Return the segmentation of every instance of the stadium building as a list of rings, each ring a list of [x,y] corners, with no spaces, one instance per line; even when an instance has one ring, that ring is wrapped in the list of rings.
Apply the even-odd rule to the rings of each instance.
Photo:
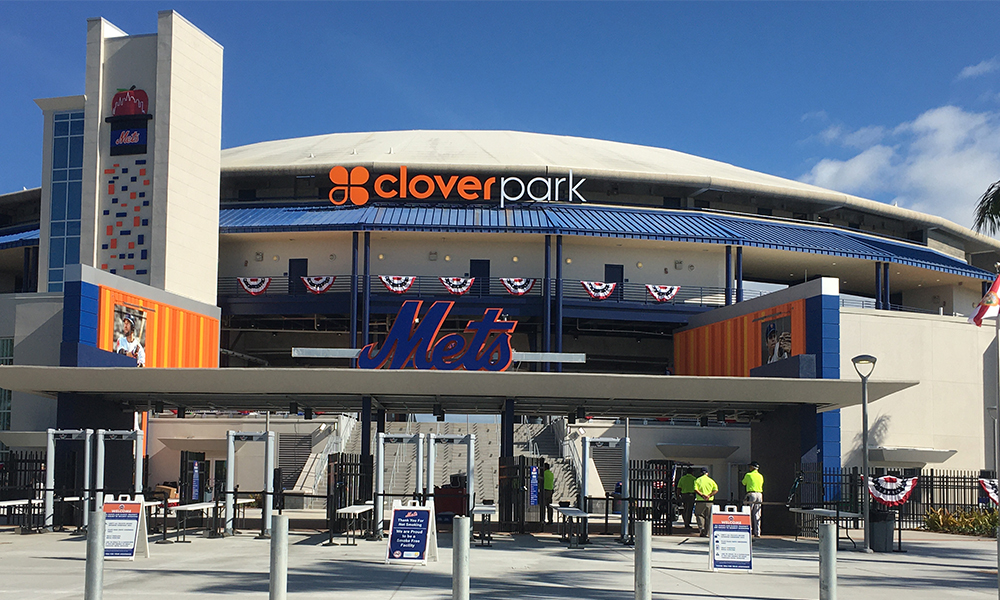
[[[941,218],[670,150],[599,140],[513,131],[408,131],[325,134],[221,150],[222,47],[174,12],[159,14],[157,34],[128,35],[102,19],[89,20],[84,95],[36,100],[44,116],[41,188],[0,195],[0,358],[10,365],[0,369],[0,426],[10,447],[29,447],[27,434],[48,429],[146,427],[149,485],[184,478],[185,460],[225,460],[218,440],[225,430],[260,426],[263,411],[282,414],[270,423],[322,460],[333,448],[308,420],[333,424],[344,449],[355,421],[361,454],[373,454],[372,428],[409,415],[498,415],[493,454],[476,457],[484,464],[514,455],[515,425],[540,418],[551,424],[569,477],[592,472],[586,494],[599,497],[615,483],[600,466],[580,464],[580,438],[630,433],[632,458],[709,465],[727,496],[740,495],[733,482],[751,457],[772,477],[768,500],[782,500],[801,463],[835,467],[860,465],[861,387],[850,358],[863,353],[878,357],[870,390],[872,464],[898,468],[991,469],[997,363],[992,331],[965,322],[994,276],[1000,243]],[[245,487],[261,486],[261,478],[244,471]]]

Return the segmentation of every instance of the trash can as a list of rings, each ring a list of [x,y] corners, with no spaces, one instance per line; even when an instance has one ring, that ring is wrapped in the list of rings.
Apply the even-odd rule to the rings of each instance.
[[[896,514],[894,511],[872,511],[870,514],[870,530],[871,538],[869,546],[873,552],[892,552],[893,539]]]

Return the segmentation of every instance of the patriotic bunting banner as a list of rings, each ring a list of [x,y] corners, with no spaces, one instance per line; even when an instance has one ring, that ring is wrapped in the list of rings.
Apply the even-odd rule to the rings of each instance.
[[[530,292],[535,284],[536,279],[520,278],[501,278],[501,282],[511,295],[518,296],[524,295]]]
[[[680,286],[652,285],[647,283],[646,288],[650,295],[658,302],[665,302],[674,298],[680,289]]]
[[[986,492],[993,504],[1000,504],[1000,487],[998,487],[998,479],[986,479],[980,478],[979,481],[981,487]]]
[[[875,500],[884,505],[889,506],[896,506],[904,504],[910,496],[917,483],[917,477],[909,478],[898,478],[889,475],[876,478],[871,478],[868,486],[871,494]]]
[[[983,319],[997,317],[1000,312],[1000,276],[998,276],[980,302],[974,314],[969,317],[969,322],[981,327]]]
[[[606,283],[598,281],[581,281],[581,283],[592,299],[603,300],[609,297],[614,291],[616,287],[616,282]]]
[[[265,292],[271,282],[271,277],[259,278],[250,278],[238,277],[237,279],[241,287],[247,292],[252,295],[259,295]]]
[[[471,288],[475,280],[474,276],[470,278],[462,277],[440,277],[441,282],[451,294],[460,296],[466,294]]]
[[[397,294],[402,294],[409,290],[416,278],[415,276],[384,276],[380,275],[379,278],[385,287],[390,291]]]
[[[332,285],[337,277],[334,276],[314,276],[310,277],[300,277],[308,291],[315,294],[321,294],[328,290]]]

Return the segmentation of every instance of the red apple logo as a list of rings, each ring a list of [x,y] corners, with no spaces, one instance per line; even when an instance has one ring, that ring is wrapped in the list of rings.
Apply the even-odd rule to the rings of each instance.
[[[112,102],[112,116],[143,115],[147,114],[148,108],[148,97],[145,91],[132,87],[127,90],[119,90],[114,96]]]

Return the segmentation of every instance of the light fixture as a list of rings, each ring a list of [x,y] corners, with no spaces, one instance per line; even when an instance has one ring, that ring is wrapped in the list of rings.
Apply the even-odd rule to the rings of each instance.
[[[869,456],[868,439],[869,435],[868,420],[868,379],[874,370],[877,359],[871,355],[861,354],[851,359],[855,369],[862,381],[862,464],[863,486],[867,487],[869,483]],[[870,495],[866,488],[862,493],[863,506],[862,510],[864,526],[864,545],[863,550],[867,553],[872,551],[870,547]]]
[[[637,262],[636,265],[637,268],[641,269],[643,266],[642,262]]]
[[[379,261],[384,259],[384,255],[380,253],[377,257]]]
[[[566,264],[570,264],[572,263],[572,259],[570,258],[566,258],[565,260]]]
[[[336,254],[330,254],[329,256],[329,260],[331,261],[335,261],[337,257]]]
[[[512,262],[517,263],[519,261],[519,257],[517,256],[513,256],[512,258]]]
[[[278,261],[280,257],[278,256],[280,255],[274,255],[272,258],[273,261]]]
[[[451,259],[450,255],[445,255],[444,259],[446,262],[450,262],[451,260]]]

